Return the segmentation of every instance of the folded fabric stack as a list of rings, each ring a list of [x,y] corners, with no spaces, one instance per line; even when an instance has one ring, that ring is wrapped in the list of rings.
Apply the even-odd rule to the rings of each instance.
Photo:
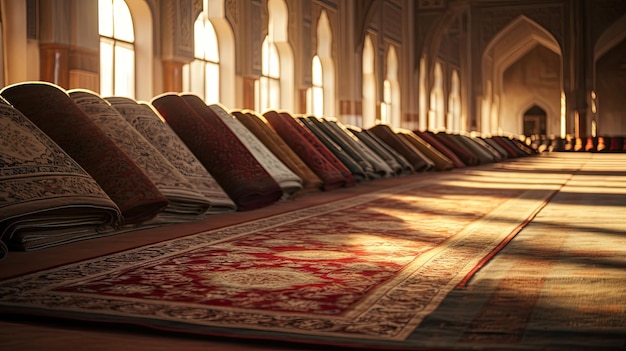
[[[92,176],[88,173],[69,155],[47,135],[19,111],[0,98],[0,195],[0,258],[5,256],[8,248],[15,250],[31,250],[68,242],[107,235],[113,232],[120,224],[122,217],[120,210]]]

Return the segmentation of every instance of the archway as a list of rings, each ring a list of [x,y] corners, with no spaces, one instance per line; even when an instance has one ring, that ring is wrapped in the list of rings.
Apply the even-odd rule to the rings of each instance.
[[[523,125],[522,127],[524,136],[530,136],[537,135],[541,136],[547,134],[547,115],[545,110],[538,106],[534,105],[526,111],[523,115]]]
[[[520,16],[514,20],[494,37],[483,52],[482,67],[483,94],[480,109],[480,130],[484,133],[504,133],[523,134],[523,116],[517,114],[528,101],[542,101],[547,116],[546,127],[549,134],[561,129],[561,117],[562,105],[561,93],[563,85],[563,74],[562,51],[554,36],[537,23],[524,16]]]

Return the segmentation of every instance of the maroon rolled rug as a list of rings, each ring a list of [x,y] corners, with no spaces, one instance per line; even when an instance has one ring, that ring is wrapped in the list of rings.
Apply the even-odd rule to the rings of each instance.
[[[291,116],[286,116],[274,111],[268,111],[263,114],[269,124],[295,153],[323,180],[323,190],[327,191],[346,186],[348,183],[345,173],[349,173],[346,168],[344,173],[338,169],[314,146],[314,143],[320,143],[310,133],[306,135],[304,127],[296,123]]]
[[[369,128],[368,130],[377,137],[399,153],[410,162],[413,167],[416,171],[425,171],[431,169],[434,163],[413,146],[399,136],[387,125],[383,124],[379,124]]]
[[[319,176],[309,168],[306,164],[267,123],[267,119],[253,111],[233,111],[232,114],[236,118],[248,129],[253,133],[287,166],[302,179],[304,188],[319,189],[322,187],[323,183]]]
[[[202,118],[217,119],[217,121],[210,121],[210,123],[216,123],[221,122],[235,135],[279,185],[283,192],[283,198],[289,198],[295,196],[302,188],[302,180],[271,152],[258,138],[236,119],[220,104],[216,104],[206,105],[202,99],[196,95],[188,94],[183,94],[182,97]]]
[[[171,93],[166,93],[154,98],[151,103],[225,191],[241,211],[256,209],[269,205],[279,200],[283,194],[282,190],[278,184],[234,134],[218,118],[210,119],[204,119],[193,110],[181,96]]]
[[[6,253],[7,247],[16,250],[31,250],[106,235],[115,231],[122,220],[120,210],[93,178],[84,169],[33,123],[20,112],[0,98],[0,195],[0,260]]]
[[[137,164],[152,181],[159,190],[168,200],[168,206],[150,223],[172,223],[197,220],[201,218],[210,207],[210,201],[199,193],[184,176],[113,107],[109,103],[94,92],[80,89],[68,90],[69,95],[74,101],[115,143],[121,149]]]
[[[53,84],[42,82],[28,82],[5,87],[0,93],[6,100],[19,110],[85,169],[96,181],[121,210],[125,224],[136,224],[153,218],[168,204],[167,200],[145,173],[78,107],[65,91]]]
[[[178,136],[150,105],[138,102],[132,99],[124,97],[107,97],[106,100],[140,133],[188,180],[197,191],[209,200],[210,204],[207,214],[230,212],[237,210],[235,204],[212,176]]]
[[[475,166],[479,164],[479,160],[474,154],[470,152],[453,137],[452,135],[445,132],[434,133],[430,131],[424,133],[428,133],[455,153],[462,161],[465,165],[470,166]]]
[[[442,153],[451,160],[456,168],[463,168],[467,165],[451,150],[440,141],[436,137],[430,133],[418,131],[419,130],[413,130],[414,133],[419,136]]]

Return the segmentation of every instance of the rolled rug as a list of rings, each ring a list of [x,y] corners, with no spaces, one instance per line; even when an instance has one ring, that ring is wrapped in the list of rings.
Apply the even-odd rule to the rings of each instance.
[[[406,160],[410,162],[413,167],[416,171],[426,171],[432,168],[434,165],[433,161],[421,153],[419,150],[399,136],[387,124],[380,124],[369,128],[368,130],[375,135],[385,143],[402,155]]]
[[[368,179],[371,172],[366,171],[359,162],[357,162],[345,148],[345,146],[336,142],[323,127],[316,124],[310,119],[306,117],[297,117],[297,120],[314,135],[315,135],[320,142],[351,172],[351,174],[356,181],[363,181]],[[371,165],[368,165],[369,170],[372,170]]]
[[[319,141],[311,134],[306,134],[307,130],[303,126],[292,123],[293,117],[283,115],[275,111],[268,111],[263,114],[268,123],[294,152],[322,179],[323,183],[322,190],[328,191],[347,186],[349,182],[347,176],[350,176],[351,182],[355,182],[345,167],[343,172],[327,159],[316,147],[316,141],[319,145]]]
[[[507,151],[500,145],[490,137],[480,137],[483,141],[484,142],[489,145],[500,154],[500,158],[503,160],[508,158],[509,157]]]
[[[279,200],[283,194],[282,189],[278,184],[234,134],[218,119],[204,119],[194,111],[180,95],[172,93],[165,93],[154,98],[151,103],[182,140],[235,203],[240,211],[251,210],[267,206]]]
[[[292,125],[298,134],[310,142],[312,146],[338,170],[346,179],[346,187],[350,187],[356,185],[356,181],[349,170],[344,163],[343,163],[301,122],[290,113],[283,110],[280,114],[286,123]]]
[[[449,134],[454,138],[459,141],[460,144],[464,145],[467,149],[469,151],[479,158],[481,164],[491,163],[495,161],[495,156],[474,141],[469,137],[465,135],[456,133],[454,134]]]
[[[211,206],[210,201],[196,190],[186,178],[112,106],[105,100],[95,93],[85,90],[74,89],[67,92],[75,102],[94,122],[100,128],[137,164],[152,181],[159,190],[168,199],[168,204],[152,223],[172,223],[199,220]]]
[[[409,173],[413,172],[413,169],[403,157],[396,153],[394,155],[389,147],[368,131],[359,127],[353,126],[347,126],[348,129],[362,142],[366,145],[382,159],[392,170],[394,175],[399,175],[405,172]],[[401,158],[405,161],[402,165],[399,160]],[[406,170],[404,166],[408,167]]]
[[[434,147],[440,152],[450,159],[453,163],[456,168],[462,168],[466,167],[465,163],[450,149],[437,139],[432,133],[422,132],[418,130],[413,130],[413,132]]]
[[[43,131],[85,170],[91,175],[122,212],[124,224],[137,224],[153,218],[167,206],[167,200],[150,179],[78,106],[65,91],[53,84],[42,82],[25,82],[4,88],[0,93],[3,97]]]
[[[373,168],[373,173],[378,177],[386,177],[391,176],[394,172],[384,160],[382,159],[341,123],[335,119],[327,118],[323,118],[322,120],[330,130],[334,130],[337,136],[345,140],[345,142],[351,144],[356,152],[360,154],[362,158],[371,164]]]
[[[254,134],[288,167],[302,179],[304,188],[321,189],[323,182],[289,146],[285,142],[268,124],[264,117],[253,111],[232,111],[231,114],[245,126],[249,130]]]
[[[140,133],[183,175],[199,193],[209,200],[210,208],[205,212],[209,214],[231,212],[236,211],[236,205],[219,184],[168,124],[164,122],[155,110],[148,104],[124,97],[107,97],[106,100]]]
[[[410,143],[422,152],[428,158],[433,161],[434,165],[434,169],[438,171],[444,171],[452,169],[454,166],[451,160],[427,142],[421,138],[411,131],[406,129],[398,129],[397,132],[398,135],[403,137]]]
[[[434,133],[429,131],[423,133],[428,133],[431,135],[456,154],[466,166],[475,166],[479,164],[479,159],[473,153],[468,151],[467,148],[454,138],[454,136],[445,132]]]
[[[289,198],[295,196],[302,188],[302,179],[293,172],[279,159],[251,132],[242,124],[237,120],[220,104],[215,104],[207,105],[197,95],[183,94],[182,97],[198,114],[204,118],[217,118],[235,135],[280,186],[283,192],[283,198]]]
[[[115,232],[121,221],[121,212],[117,206],[91,176],[59,146],[19,111],[0,98],[0,195],[0,260],[9,250],[32,250],[111,234]]]

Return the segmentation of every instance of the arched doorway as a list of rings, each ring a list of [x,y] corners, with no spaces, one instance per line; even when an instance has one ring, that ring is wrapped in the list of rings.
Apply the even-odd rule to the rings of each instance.
[[[525,112],[523,116],[523,133],[525,136],[540,135],[547,135],[547,115],[545,110],[536,105],[534,105]]]

